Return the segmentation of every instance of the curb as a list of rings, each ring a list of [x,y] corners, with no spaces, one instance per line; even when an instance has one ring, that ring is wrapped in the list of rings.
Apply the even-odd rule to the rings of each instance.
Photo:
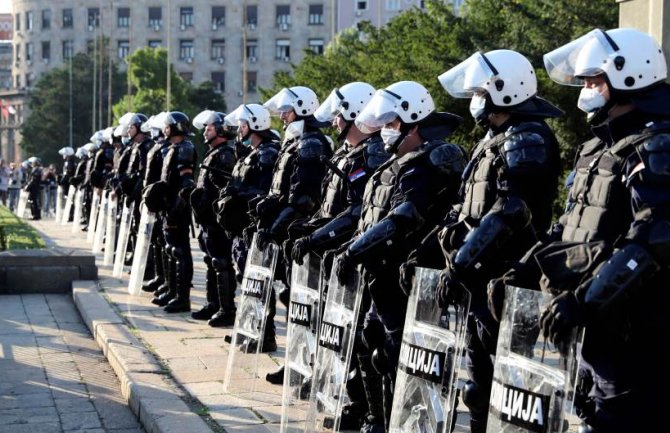
[[[121,393],[147,433],[212,433],[213,431],[200,416],[194,413],[182,399],[184,395],[176,386],[170,384],[171,378],[154,357],[134,335],[129,331],[127,326],[101,294],[98,281],[87,281],[80,280],[71,282],[74,302],[84,321],[121,383]]]

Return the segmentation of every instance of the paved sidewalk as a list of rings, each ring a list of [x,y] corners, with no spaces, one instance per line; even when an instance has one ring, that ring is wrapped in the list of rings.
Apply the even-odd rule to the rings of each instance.
[[[79,310],[109,358],[118,358],[116,362],[111,362],[125,387],[124,393],[148,432],[174,433],[193,432],[278,432],[282,408],[277,404],[251,402],[223,394],[223,383],[229,347],[224,341],[224,336],[231,334],[231,328],[211,328],[205,323],[191,319],[190,314],[168,314],[150,302],[151,296],[147,293],[134,297],[127,294],[127,271],[121,279],[112,277],[112,266],[104,266],[102,253],[95,258],[99,269],[99,287],[76,288],[74,294]],[[63,226],[50,220],[29,222],[48,239],[48,244],[90,251],[92,246],[87,243],[85,233],[72,234],[70,225]],[[283,364],[285,341],[285,309],[279,301],[276,319],[279,351],[261,355],[261,376]],[[194,290],[191,295],[193,311],[204,305],[204,281],[205,269],[197,243],[193,239],[194,273]],[[137,338],[140,352],[134,355],[137,359],[128,364],[126,352],[113,348],[105,349],[104,345],[124,333],[129,335],[125,338]],[[172,393],[182,405],[171,404],[169,412],[165,407],[167,400],[154,399],[155,405],[148,404],[145,392],[135,391],[139,383],[141,391],[147,383],[153,392],[161,390],[161,399]],[[85,299],[99,298],[101,294],[115,310],[112,318],[95,320],[96,310],[106,307]],[[456,433],[469,432],[467,411],[461,402]],[[260,379],[261,386],[278,388]],[[114,324],[114,330],[106,329],[108,323]],[[138,348],[130,341],[130,346],[137,352]],[[574,422],[570,431],[577,431]]]
[[[120,382],[86,327],[69,295],[35,295],[0,295],[0,433],[140,433],[144,432],[137,419],[128,407],[120,389]]]

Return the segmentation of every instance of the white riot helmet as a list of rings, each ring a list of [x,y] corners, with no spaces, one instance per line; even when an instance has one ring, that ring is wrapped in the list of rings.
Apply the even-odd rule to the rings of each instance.
[[[339,88],[335,88],[315,112],[314,115],[317,120],[323,122],[332,122],[337,115],[341,115],[346,122],[351,122],[358,116],[365,106],[372,98],[375,92],[375,88],[368,83],[360,82],[351,82]]]
[[[502,109],[519,105],[537,94],[537,80],[533,66],[526,57],[515,51],[509,50],[495,50],[485,53],[479,52],[475,53],[463,62],[440,75],[438,79],[447,92],[452,96],[458,98],[471,98],[478,92],[486,92],[494,106]]]
[[[432,97],[426,88],[420,84],[412,81],[401,81],[391,85],[384,89],[377,90],[370,101],[356,118],[355,123],[359,130],[365,133],[372,133],[378,131],[385,125],[391,122],[397,117],[405,124],[409,125],[419,122],[436,110]]]
[[[104,134],[106,130],[99,130],[94,133],[89,139],[91,143],[95,143],[99,146],[102,142],[107,140],[107,139]]]
[[[84,145],[85,150],[87,151],[89,156],[93,155],[98,149],[99,147],[96,143],[92,142],[91,142]]]
[[[248,125],[251,131],[257,132],[269,130],[271,125],[271,120],[270,113],[267,108],[259,104],[242,104],[232,112],[225,117],[225,124],[232,127],[238,127],[240,121],[246,122]]]
[[[151,138],[155,140],[159,139],[163,134],[162,128],[163,130],[164,119],[168,112],[162,112],[152,116],[142,125],[142,131],[146,133],[150,133]]]
[[[642,90],[665,80],[667,76],[667,68],[664,55],[658,43],[650,35],[635,29],[621,28],[605,31],[596,29],[569,43],[544,55],[544,64],[550,78],[560,84],[578,86],[583,85],[583,78],[605,74],[611,89],[624,92]]]
[[[62,148],[58,151],[59,154],[65,158],[66,157],[73,156],[75,153],[74,149],[71,147],[67,146]]]
[[[284,88],[263,104],[273,115],[278,115],[283,112],[293,110],[299,118],[308,116],[313,114],[319,106],[319,102],[317,96],[313,90],[307,87],[301,86],[296,86],[288,88]]]
[[[75,157],[81,159],[88,156],[88,151],[82,146],[83,147],[78,147],[75,153]]]

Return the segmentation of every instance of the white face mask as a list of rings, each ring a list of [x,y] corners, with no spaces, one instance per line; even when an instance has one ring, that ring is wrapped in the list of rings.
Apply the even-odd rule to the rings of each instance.
[[[301,121],[296,121],[291,123],[286,127],[285,134],[286,139],[294,138],[298,138],[302,136],[304,128],[304,120],[299,120]]]
[[[380,134],[386,148],[392,148],[395,146],[397,141],[401,135],[401,132],[398,130],[385,127],[381,129]]]
[[[473,95],[471,99],[470,106],[469,105],[470,112],[473,118],[477,120],[484,114],[486,102],[486,97],[481,95]]]
[[[604,96],[595,88],[582,88],[578,101],[577,105],[579,109],[587,113],[592,113],[603,107],[607,102]]]

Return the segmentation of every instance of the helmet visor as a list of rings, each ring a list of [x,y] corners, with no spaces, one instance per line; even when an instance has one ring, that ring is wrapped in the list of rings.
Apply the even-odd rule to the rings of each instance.
[[[221,122],[222,120],[219,115],[215,111],[209,110],[205,110],[194,117],[193,121],[193,125],[198,129],[203,129],[208,125],[214,123]]]
[[[543,56],[545,68],[550,78],[559,84],[575,86],[582,86],[584,77],[599,75],[603,73],[601,67],[603,56],[612,56],[616,51],[616,45],[606,33],[599,29],[595,29],[579,38],[548,53]]]
[[[273,115],[278,115],[284,112],[293,110],[296,103],[299,97],[296,93],[287,88],[283,88],[282,90],[275,95],[269,100],[263,104]]]
[[[494,66],[493,66],[482,52],[476,52],[467,59],[439,76],[438,79],[442,86],[452,97],[459,98],[471,98],[476,90],[485,88],[486,82],[492,80],[498,73]]]
[[[332,122],[333,120],[342,109],[346,109],[345,105],[348,105],[339,89],[336,88],[332,91],[324,102],[317,109],[314,114],[315,118],[320,122]]]
[[[143,122],[140,128],[140,130],[144,133],[148,133],[151,131],[152,127],[152,123],[157,115],[153,115],[146,120],[148,121]]]
[[[123,136],[127,134],[128,126],[124,124],[119,124],[113,131],[113,135],[119,137]],[[107,140],[110,141],[112,141],[111,140]],[[111,139],[111,135],[110,138]]]
[[[368,104],[364,107],[360,114],[355,118],[355,124],[360,131],[367,134],[375,132],[379,130],[385,125],[391,122],[398,116],[398,112],[402,109],[401,104],[401,97],[384,89],[379,89],[375,94]]]

